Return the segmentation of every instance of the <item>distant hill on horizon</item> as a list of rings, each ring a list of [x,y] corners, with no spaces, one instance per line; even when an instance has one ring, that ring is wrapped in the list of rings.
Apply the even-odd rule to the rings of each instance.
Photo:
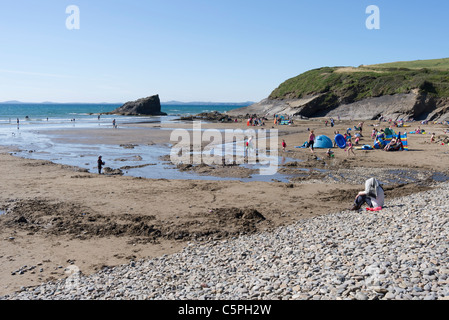
[[[24,102],[16,100],[9,100],[11,101],[6,101],[0,102],[0,104],[109,104],[113,105],[120,104],[120,102],[116,103],[106,102],[53,102],[49,101],[39,102]]]

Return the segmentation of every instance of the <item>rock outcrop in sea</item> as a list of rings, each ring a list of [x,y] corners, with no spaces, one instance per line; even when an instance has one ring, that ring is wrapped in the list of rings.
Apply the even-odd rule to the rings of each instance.
[[[168,115],[161,111],[161,105],[159,95],[154,95],[149,97],[139,99],[135,101],[131,101],[126,103],[120,107],[113,111],[108,113],[109,114],[128,115],[126,116],[133,115]]]

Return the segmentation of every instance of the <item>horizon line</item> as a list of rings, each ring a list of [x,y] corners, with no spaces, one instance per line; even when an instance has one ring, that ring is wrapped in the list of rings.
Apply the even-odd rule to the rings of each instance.
[[[104,102],[106,101],[100,102],[62,102],[48,101],[36,102],[34,101],[30,102],[15,100],[9,100],[5,101],[0,101],[0,104],[124,104],[127,102]],[[215,104],[213,103],[220,104],[237,104],[252,103],[256,103],[253,101],[229,101],[225,102],[213,101],[200,101],[202,100],[190,101],[167,100],[169,101],[161,101],[161,104],[168,103],[178,103],[185,104],[202,103]]]

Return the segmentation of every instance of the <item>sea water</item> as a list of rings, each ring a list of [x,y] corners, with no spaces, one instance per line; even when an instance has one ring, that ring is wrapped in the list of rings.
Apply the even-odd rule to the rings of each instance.
[[[90,172],[96,172],[96,161],[100,153],[107,161],[106,166],[114,169],[128,167],[122,170],[125,175],[156,179],[162,178],[167,179],[237,180],[236,178],[202,176],[192,172],[181,172],[174,166],[160,159],[164,155],[170,154],[171,145],[139,145],[129,149],[118,145],[86,144],[81,141],[77,143],[62,143],[57,141],[51,131],[72,128],[80,129],[111,128],[114,118],[120,125],[126,125],[131,129],[133,123],[146,122],[160,123],[165,128],[137,129],[135,130],[170,130],[169,126],[182,116],[214,111],[225,112],[231,109],[241,107],[246,105],[162,105],[162,111],[167,113],[167,116],[135,116],[99,115],[102,113],[109,112],[120,106],[119,104],[0,104],[0,145],[16,148],[15,156],[32,159],[47,160],[55,163],[74,166],[86,169]],[[281,174],[267,176],[256,174],[249,178],[238,179],[244,181],[269,181],[273,179],[287,182],[288,178]],[[248,165],[252,168],[257,169],[259,165]],[[279,163],[287,161],[279,157]]]
[[[94,104],[82,103],[66,103],[62,104],[56,103],[0,103],[0,124],[12,122],[15,123],[18,117],[21,122],[26,117],[33,121],[46,121],[48,119],[52,121],[60,121],[65,122],[75,118],[77,120],[93,120],[97,119],[97,114],[104,113],[112,111],[121,106],[121,104],[105,104],[98,103]],[[222,113],[232,109],[246,106],[249,104],[207,104],[203,105],[197,104],[170,104],[164,105],[162,102],[161,111],[165,112],[169,116],[182,116],[195,115],[200,113],[217,111]]]

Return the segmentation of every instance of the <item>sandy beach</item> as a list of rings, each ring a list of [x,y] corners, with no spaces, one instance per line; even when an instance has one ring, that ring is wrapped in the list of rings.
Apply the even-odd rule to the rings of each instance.
[[[25,286],[31,286],[66,277],[66,266],[76,265],[83,274],[90,274],[105,267],[128,263],[133,260],[155,257],[178,252],[190,242],[204,242],[264,231],[312,217],[349,209],[357,191],[362,190],[365,179],[374,176],[392,183],[385,185],[387,207],[389,199],[428,190],[436,179],[446,180],[449,176],[448,166],[449,145],[430,142],[430,134],[408,134],[409,151],[395,152],[355,150],[355,156],[349,156],[341,149],[334,149],[335,157],[328,160],[323,149],[315,149],[316,159],[308,149],[295,148],[307,140],[309,128],[317,134],[332,137],[335,130],[342,132],[359,121],[337,121],[336,127],[325,126],[323,119],[299,120],[289,126],[275,126],[279,131],[279,143],[284,138],[288,146],[285,153],[279,144],[279,155],[298,160],[281,163],[278,172],[294,175],[289,182],[271,181],[254,181],[150,179],[117,175],[100,175],[75,167],[53,163],[49,161],[24,159],[8,154],[14,150],[0,149],[1,174],[0,215],[0,239],[2,246],[0,257],[0,295],[11,293]],[[140,123],[114,129],[70,129],[53,132],[54,139],[69,143],[82,140],[84,144],[127,145],[170,145],[170,130],[162,130],[160,123]],[[217,177],[239,177],[249,173],[237,166],[186,168]],[[449,137],[443,133],[448,125],[411,123],[411,127],[403,128],[410,132],[419,126],[430,133],[435,132],[438,140]],[[247,129],[246,122],[232,123],[202,123],[202,129]],[[365,121],[361,144],[372,144],[371,130],[378,122]],[[191,122],[161,125],[169,128],[192,128]],[[270,119],[264,129],[272,129],[273,125]],[[388,128],[388,123],[381,123],[378,128]]]

